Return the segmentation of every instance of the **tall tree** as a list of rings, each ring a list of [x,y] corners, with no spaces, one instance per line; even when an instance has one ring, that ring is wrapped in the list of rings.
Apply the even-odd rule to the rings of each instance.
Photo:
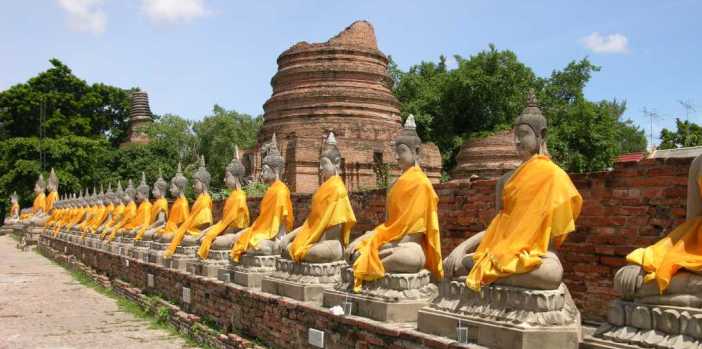
[[[702,145],[702,127],[695,123],[678,119],[676,119],[676,131],[669,130],[666,128],[662,129],[660,134],[661,142],[659,149],[671,149],[683,147],[699,146]]]

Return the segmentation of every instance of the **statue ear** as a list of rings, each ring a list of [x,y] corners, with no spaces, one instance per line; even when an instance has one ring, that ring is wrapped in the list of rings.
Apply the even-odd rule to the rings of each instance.
[[[547,135],[547,129],[545,128],[541,130],[541,134],[540,135],[542,142],[545,142]]]

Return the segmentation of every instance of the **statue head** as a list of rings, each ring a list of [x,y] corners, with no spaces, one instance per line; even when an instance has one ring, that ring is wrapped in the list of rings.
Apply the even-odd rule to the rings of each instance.
[[[161,170],[159,168],[159,176],[155,182],[154,183],[152,192],[153,196],[157,199],[159,199],[165,196],[168,188],[168,184],[164,179],[162,176]]]
[[[136,189],[136,201],[140,203],[147,199],[148,199],[150,186],[149,188],[148,184],[147,186],[145,174],[146,173],[142,172],[141,181],[139,185]]]
[[[135,200],[136,190],[134,187],[131,179],[129,179],[127,188],[124,190],[123,197],[123,201],[125,204]]]
[[[18,202],[18,196],[16,192],[17,191],[13,192],[13,194],[11,194],[10,199],[12,204],[17,204]]]
[[[422,144],[421,140],[418,136],[416,130],[416,125],[414,116],[410,114],[407,118],[402,128],[394,141],[396,155],[396,159],[401,170],[404,171],[411,167],[419,164],[421,144]]]
[[[205,160],[204,156],[201,156],[198,170],[193,174],[193,188],[195,192],[199,194],[207,191],[211,180],[211,176],[206,168]]]
[[[120,203],[124,203],[122,202],[124,195],[124,191],[122,187],[121,182],[122,181],[118,180],[117,188],[114,194],[114,198],[113,202],[115,205],[119,205]]]
[[[529,90],[527,106],[519,116],[515,119],[514,128],[515,145],[517,149],[518,154],[523,161],[530,159],[533,155],[538,154],[548,155],[546,142],[547,130],[547,121],[540,109],[533,90]]]
[[[99,193],[96,197],[96,204],[99,205],[103,205],[105,201],[105,194],[103,184],[101,184]]]
[[[341,155],[337,147],[337,142],[333,132],[329,132],[329,136],[325,139],[320,157],[320,173],[323,179],[326,180],[331,177],[340,173],[341,165]]]
[[[58,190],[59,182],[58,178],[54,170],[54,168],[51,168],[50,173],[48,180],[47,188],[48,192],[53,192]]]
[[[284,164],[284,160],[279,151],[277,145],[276,136],[274,132],[271,140],[270,147],[267,154],[262,161],[262,173],[261,175],[263,180],[266,184],[270,184],[281,178],[283,171]]]
[[[225,174],[224,181],[226,186],[230,189],[234,189],[238,188],[241,184],[241,180],[245,173],[245,168],[241,162],[240,159],[238,146],[236,144],[233,158],[230,163],[226,166],[225,170]]]
[[[186,186],[188,181],[186,177],[182,173],[181,163],[179,161],[176,174],[171,180],[170,192],[173,197],[177,197],[182,194]]]
[[[35,194],[39,194],[44,192],[46,188],[46,183],[44,179],[43,174],[40,173],[39,177],[35,183],[34,190]]]

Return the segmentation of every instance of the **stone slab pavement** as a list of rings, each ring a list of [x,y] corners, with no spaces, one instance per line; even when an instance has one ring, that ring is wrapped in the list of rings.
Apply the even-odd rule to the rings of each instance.
[[[188,348],[186,341],[161,329],[150,329],[148,322],[120,310],[115,300],[105,296],[90,288],[82,285],[73,279],[69,272],[35,252],[22,252],[15,248],[16,243],[9,235],[0,236],[0,349],[29,348],[95,348],[99,349],[114,348],[126,349],[131,348]]]

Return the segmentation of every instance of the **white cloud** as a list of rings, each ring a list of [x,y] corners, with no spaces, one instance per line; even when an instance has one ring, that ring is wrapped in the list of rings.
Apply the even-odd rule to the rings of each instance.
[[[142,0],[142,12],[146,14],[148,18],[154,22],[168,22],[172,23],[181,22],[186,22],[206,15],[210,12],[206,8],[204,0]]]
[[[593,32],[593,33],[581,39],[581,41],[586,48],[596,53],[629,53],[628,39],[625,35],[617,33],[607,35],[603,35],[598,32]]]
[[[67,21],[70,29],[82,32],[87,32],[95,34],[99,34],[105,31],[107,20],[105,13],[102,9],[103,0],[58,0],[59,5],[68,15]]]

